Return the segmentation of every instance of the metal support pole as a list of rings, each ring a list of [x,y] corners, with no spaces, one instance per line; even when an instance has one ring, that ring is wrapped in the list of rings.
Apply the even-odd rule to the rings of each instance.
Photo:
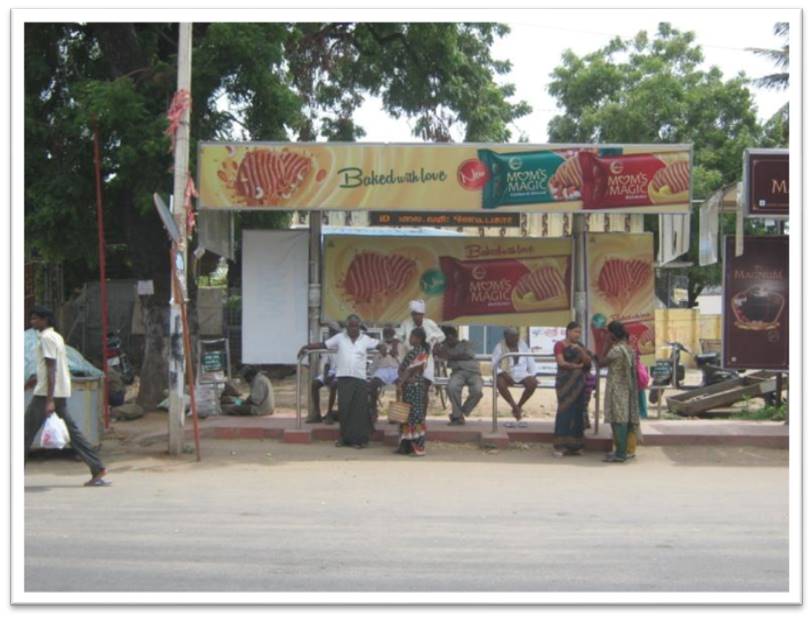
[[[599,431],[600,413],[600,388],[601,378],[600,367],[598,367],[596,371],[595,405],[595,420],[593,433],[597,435]]]
[[[322,221],[321,213],[313,210],[309,215],[309,280],[308,307],[308,342],[320,342],[321,294],[321,258],[322,248],[321,243]],[[318,363],[314,366],[311,362],[308,369],[308,384],[318,375]],[[310,389],[308,389],[307,397],[308,405],[310,405]]]
[[[301,415],[302,401],[302,380],[303,356],[297,359],[296,386],[296,429],[301,429],[302,421]],[[305,353],[309,356],[316,354],[320,355],[327,352],[327,350],[321,349],[315,350],[307,350]],[[312,365],[312,361],[308,362]]]
[[[588,325],[586,290],[586,246],[585,215],[577,213],[573,217],[573,235],[575,248],[573,259],[574,287],[574,299],[575,319],[582,327],[588,336]]]
[[[189,125],[190,109],[183,113],[175,136],[173,205],[172,212],[179,229],[182,230],[181,238],[177,244],[176,256],[184,266],[183,271],[176,274],[185,282],[187,251],[185,214],[183,206],[188,177],[189,145]],[[183,393],[183,380],[185,372],[185,360],[182,355],[178,355],[170,364],[170,387],[168,423],[170,455],[180,455],[183,450],[185,404]],[[180,23],[179,29],[177,89],[189,92],[191,87],[192,27],[190,23]],[[184,341],[180,304],[184,301],[173,293],[170,320],[170,341]],[[173,373],[177,388],[172,388]],[[183,294],[183,288],[178,294]]]

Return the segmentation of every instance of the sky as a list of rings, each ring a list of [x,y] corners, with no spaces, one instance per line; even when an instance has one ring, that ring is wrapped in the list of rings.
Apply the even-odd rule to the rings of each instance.
[[[772,33],[773,24],[781,19],[776,10],[754,9],[707,9],[662,9],[640,10],[608,9],[599,11],[594,9],[570,10],[502,11],[500,21],[510,26],[510,34],[496,41],[492,49],[492,57],[501,60],[510,60],[513,66],[511,73],[498,79],[516,85],[514,101],[526,100],[534,111],[511,125],[514,142],[524,133],[532,143],[547,142],[547,124],[558,113],[555,101],[545,92],[549,76],[558,64],[562,54],[568,48],[580,56],[605,46],[616,35],[627,39],[643,29],[653,35],[660,21],[669,21],[677,30],[694,32],[705,56],[704,69],[716,65],[728,80],[743,71],[748,77],[756,77],[775,72],[772,62],[749,52],[746,48],[779,48],[783,41]],[[381,141],[408,142],[419,141],[411,132],[413,121],[391,118],[381,108],[380,100],[370,97],[357,112],[356,120],[367,132],[364,141],[375,142]],[[773,115],[788,99],[788,93],[771,91],[751,86],[758,109],[758,118],[763,121]],[[462,135],[458,133],[453,136],[456,141],[462,141]]]

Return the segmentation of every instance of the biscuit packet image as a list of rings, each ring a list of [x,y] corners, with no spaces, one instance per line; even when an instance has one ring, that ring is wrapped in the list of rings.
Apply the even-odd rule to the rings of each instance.
[[[567,309],[570,304],[570,256],[560,256],[524,259],[462,260],[446,256],[440,256],[440,265],[447,283],[443,299],[442,320],[450,320],[465,316],[523,313]]]
[[[482,209],[492,209],[504,206],[527,204],[550,203],[558,201],[567,201],[580,198],[573,197],[566,200],[562,197],[557,198],[550,189],[549,181],[566,160],[562,155],[551,151],[529,151],[509,153],[499,153],[486,149],[477,150],[478,157],[489,170],[491,176],[482,190]]]
[[[681,153],[657,155],[649,154],[636,154],[605,156],[599,156],[592,152],[580,152],[578,156],[582,172],[582,200],[585,209],[590,210],[683,203],[688,200],[690,188],[690,164],[687,153]]]

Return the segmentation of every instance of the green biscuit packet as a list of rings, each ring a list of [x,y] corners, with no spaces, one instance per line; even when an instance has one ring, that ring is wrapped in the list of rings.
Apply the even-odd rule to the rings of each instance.
[[[553,151],[527,151],[511,153],[499,153],[486,149],[480,149],[477,156],[490,171],[490,178],[482,189],[482,208],[493,209],[502,206],[525,204],[548,203],[559,201],[552,193],[548,183],[558,169],[565,161],[563,157]]]

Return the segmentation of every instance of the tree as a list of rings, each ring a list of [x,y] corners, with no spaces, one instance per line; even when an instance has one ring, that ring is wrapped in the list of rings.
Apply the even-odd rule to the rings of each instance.
[[[101,134],[107,243],[124,248],[108,274],[154,280],[156,292],[147,308],[147,338],[139,403],[151,406],[162,398],[167,373],[164,361],[163,322],[169,293],[168,242],[150,199],[154,191],[171,192],[171,155],[164,117],[176,85],[177,25],[154,23],[28,23],[25,30],[25,245],[47,260],[64,262],[68,289],[94,277],[97,266],[92,130],[95,121]],[[363,127],[353,116],[366,95],[379,95],[390,115],[415,119],[415,134],[425,139],[450,140],[452,126],[463,128],[467,140],[505,141],[510,137],[509,123],[530,111],[525,102],[510,103],[513,86],[496,84],[495,77],[509,72],[510,64],[492,59],[489,49],[494,40],[508,30],[495,24],[352,24],[215,23],[194,25],[191,134],[192,174],[198,139],[312,140],[325,139],[353,140],[363,135]],[[263,225],[286,226],[285,216],[266,216]]]
[[[775,35],[783,39],[783,45],[780,49],[747,48],[749,51],[773,61],[774,65],[780,72],[762,76],[752,81],[756,86],[769,89],[786,90],[789,85],[789,23],[785,22],[779,22],[774,25],[773,31]]]
[[[763,76],[751,81],[755,85],[764,89],[786,90],[789,86],[789,24],[785,22],[777,22],[773,29],[775,35],[783,38],[783,46],[779,49],[748,48],[749,51],[772,60],[779,72]],[[788,146],[789,138],[789,103],[787,102],[769,119],[765,126],[765,131],[770,147]]]
[[[763,144],[764,132],[757,119],[754,103],[744,73],[726,81],[717,66],[704,71],[702,50],[694,41],[693,33],[679,31],[662,22],[653,38],[643,31],[630,40],[614,39],[605,47],[581,57],[568,50],[563,55],[560,65],[553,71],[548,89],[564,112],[551,119],[548,129],[550,140],[557,142],[645,143],[693,143],[693,198],[705,200],[715,189],[740,178],[743,149]],[[719,283],[721,274],[717,267],[695,267],[688,269],[690,306],[694,305],[698,295],[706,285]],[[690,259],[698,262],[698,213],[695,207]],[[645,228],[656,232],[658,219],[649,216]]]

